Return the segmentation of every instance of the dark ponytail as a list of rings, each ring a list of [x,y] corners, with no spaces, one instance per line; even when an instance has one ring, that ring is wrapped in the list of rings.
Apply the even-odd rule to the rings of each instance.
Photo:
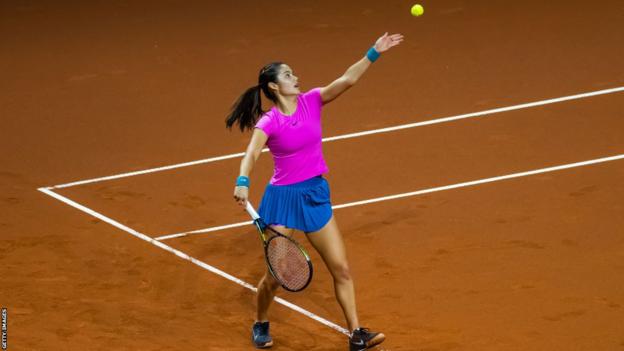
[[[238,122],[241,131],[253,128],[259,116],[263,114],[264,112],[261,107],[260,86],[256,86],[246,90],[238,99],[233,106],[230,114],[226,120],[226,127],[231,130],[233,124]]]
[[[225,120],[227,129],[231,129],[236,122],[243,133],[246,129],[253,130],[259,117],[265,112],[262,108],[260,90],[264,93],[265,97],[276,103],[276,96],[268,87],[268,82],[277,82],[277,77],[279,73],[279,69],[283,62],[273,62],[263,67],[260,71],[258,79],[258,85],[247,89],[236,101],[233,105],[230,113]]]

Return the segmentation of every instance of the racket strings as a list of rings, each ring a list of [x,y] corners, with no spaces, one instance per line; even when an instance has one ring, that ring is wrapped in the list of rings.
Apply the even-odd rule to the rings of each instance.
[[[267,249],[267,258],[273,272],[277,279],[288,289],[296,291],[304,288],[307,284],[310,278],[311,273],[307,258],[295,243],[284,237],[277,237],[270,239]]]

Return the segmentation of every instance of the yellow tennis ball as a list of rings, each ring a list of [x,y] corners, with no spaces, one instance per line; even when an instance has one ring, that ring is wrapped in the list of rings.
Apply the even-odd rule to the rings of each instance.
[[[411,14],[414,16],[421,16],[424,12],[424,8],[420,4],[416,4],[411,7]]]

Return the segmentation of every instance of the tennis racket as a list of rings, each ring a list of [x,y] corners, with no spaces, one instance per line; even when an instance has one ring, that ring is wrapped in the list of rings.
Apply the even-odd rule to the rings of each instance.
[[[267,225],[255,210],[251,204],[247,200],[246,210],[250,214],[263,242],[266,262],[271,273],[284,289],[293,292],[301,291],[307,287],[312,279],[313,271],[313,267],[309,256],[305,249],[293,239],[280,233]]]

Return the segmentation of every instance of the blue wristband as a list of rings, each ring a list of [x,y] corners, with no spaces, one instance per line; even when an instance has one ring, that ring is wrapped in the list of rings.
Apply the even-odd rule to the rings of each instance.
[[[249,187],[250,183],[250,181],[248,177],[244,176],[240,176],[237,178],[236,185],[237,186],[242,186]]]
[[[368,51],[366,55],[366,56],[371,62],[375,62],[380,56],[380,53],[373,47],[371,47]]]

